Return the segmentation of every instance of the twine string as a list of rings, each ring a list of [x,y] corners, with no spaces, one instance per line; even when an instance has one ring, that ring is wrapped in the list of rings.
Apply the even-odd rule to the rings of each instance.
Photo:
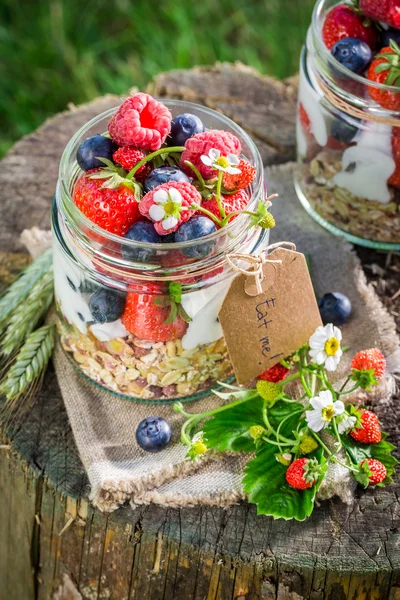
[[[292,251],[296,251],[296,245],[291,242],[283,241],[268,245],[259,255],[254,255],[239,253],[231,253],[226,255],[227,260],[233,270],[248,277],[254,277],[257,292],[257,296],[262,293],[263,268],[266,263],[275,264],[282,264],[282,260],[278,259],[278,260],[269,259],[268,257],[271,251],[277,248],[288,246]],[[246,262],[249,266],[245,268],[237,264],[235,261],[241,261]]]

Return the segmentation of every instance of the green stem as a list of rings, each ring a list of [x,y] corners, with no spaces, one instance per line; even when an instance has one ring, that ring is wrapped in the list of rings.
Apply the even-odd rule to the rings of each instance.
[[[220,213],[222,221],[226,218],[226,213],[221,200],[221,192],[223,176],[223,172],[219,169],[216,191],[216,199]]]
[[[154,152],[147,155],[133,167],[133,169],[127,174],[126,179],[133,179],[136,172],[140,169],[142,165],[152,160],[156,157],[162,154],[167,154],[175,152],[183,152],[186,148],[183,146],[175,146],[177,147],[162,148]]]
[[[278,446],[282,451],[282,447],[289,446],[293,446],[296,442],[297,441],[293,439],[292,441],[288,442],[274,441],[269,438],[270,437],[264,437],[264,435],[262,439],[267,443]]]
[[[282,385],[285,386],[292,381],[300,377],[300,373],[298,372],[295,373],[287,377],[283,380],[282,381]]]
[[[199,182],[201,187],[200,188],[201,191],[205,189],[206,186],[205,183],[204,179],[197,168],[194,164],[187,160],[186,159],[185,163],[195,174]]]
[[[327,453],[329,458],[329,460],[333,460],[338,464],[346,468],[351,471],[358,473],[359,469],[354,468],[344,463],[338,459],[335,455],[335,453],[332,453],[329,449],[315,432],[311,432],[313,436],[321,446]]]
[[[331,384],[330,383],[328,379],[325,371],[323,367],[321,369],[322,378],[327,388],[332,394],[333,398],[337,398],[338,394]]]
[[[300,410],[294,411],[287,416],[279,423],[276,433],[278,439],[283,436],[280,436],[280,430],[283,423],[293,416],[293,415],[303,413],[303,409],[298,409]],[[289,441],[289,438],[283,438],[286,439]],[[295,443],[295,440],[292,442]]]
[[[300,360],[299,367],[299,373],[301,381],[301,382],[308,397],[311,398],[313,397],[311,391],[308,386],[305,380],[305,378],[303,372],[303,367],[301,362]]]
[[[199,205],[192,205],[190,208],[201,212],[211,219],[221,227],[223,226],[223,222],[219,219],[211,212]]]
[[[253,216],[257,214],[255,213],[250,211],[246,211],[242,210],[243,211],[235,211],[226,215],[222,222],[222,226],[224,226],[235,216],[242,214],[250,215]]]
[[[347,378],[341,387],[339,393],[341,393],[343,391],[350,380],[350,377],[347,377]]]
[[[350,390],[340,391],[336,393],[339,395],[347,395],[352,393],[358,389],[359,387],[359,385],[357,383],[356,385],[349,389]]]

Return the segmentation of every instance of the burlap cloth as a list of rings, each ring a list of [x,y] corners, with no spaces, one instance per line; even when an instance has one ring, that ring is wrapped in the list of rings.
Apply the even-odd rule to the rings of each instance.
[[[194,462],[185,459],[186,450],[179,442],[182,417],[174,413],[171,405],[146,405],[122,400],[90,384],[78,374],[58,346],[53,357],[59,383],[81,459],[87,471],[91,486],[91,499],[101,510],[112,511],[127,500],[133,505],[153,502],[165,506],[192,506],[198,504],[226,506],[243,498],[241,482],[243,465],[248,458],[241,455],[210,457]],[[302,208],[296,197],[293,185],[293,165],[272,168],[267,171],[268,192],[279,192],[279,199],[275,200],[273,211],[278,225],[273,232],[272,241],[290,240],[296,243],[298,250],[310,255],[312,276],[317,295],[332,291],[339,291],[350,297],[353,308],[352,318],[342,329],[345,344],[351,347],[351,352],[345,353],[341,365],[342,373],[348,368],[352,355],[360,349],[378,346],[383,350],[387,358],[389,374],[374,393],[375,402],[383,401],[391,392],[392,378],[390,373],[400,370],[400,351],[394,321],[384,308],[372,287],[368,285],[358,259],[351,245],[333,236],[313,221]],[[173,430],[173,441],[165,450],[157,454],[150,454],[140,450],[135,441],[135,431],[140,420],[151,415],[162,416],[168,420]],[[346,473],[336,465],[331,471],[320,493],[321,500],[338,494],[346,502],[351,502],[351,486]],[[198,412],[217,406],[222,401],[213,395],[185,406],[188,411]],[[36,254],[39,242],[25,233],[23,239],[31,251]]]

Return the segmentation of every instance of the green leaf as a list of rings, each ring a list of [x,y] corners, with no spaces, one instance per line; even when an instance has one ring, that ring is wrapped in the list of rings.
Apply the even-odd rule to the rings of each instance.
[[[386,468],[387,472],[387,476],[383,483],[383,485],[391,482],[395,470],[394,468],[398,463],[395,457],[391,454],[395,448],[395,446],[386,440],[388,434],[382,433],[382,440],[376,444],[363,444],[355,440],[351,436],[345,435],[341,437],[343,445],[345,448],[351,460],[355,464],[360,464],[364,459],[373,458],[379,460]]]
[[[276,447],[265,443],[257,451],[256,457],[248,462],[244,470],[246,475],[243,480],[244,490],[247,494],[250,502],[257,504],[257,513],[287,520],[292,519],[302,521],[312,514],[316,494],[323,479],[324,471],[317,482],[312,488],[305,490],[297,490],[291,487],[286,481],[286,473],[287,467],[276,460]],[[320,448],[306,458],[316,458],[320,460],[322,453]]]
[[[262,413],[264,402],[259,396],[216,414],[213,418],[205,422],[203,428],[204,436],[207,440],[207,446],[222,451],[235,451],[254,452],[256,447],[254,441],[249,432],[250,426],[257,425],[265,426]]]

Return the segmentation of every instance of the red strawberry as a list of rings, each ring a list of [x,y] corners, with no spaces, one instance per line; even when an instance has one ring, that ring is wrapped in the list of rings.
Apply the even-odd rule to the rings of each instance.
[[[139,162],[144,158],[145,158],[145,154],[136,148],[131,146],[123,146],[118,149],[113,155],[114,162],[122,167],[127,171],[129,171]],[[151,165],[148,163],[144,163],[138,170],[134,177],[140,181],[145,179],[151,170]]]
[[[137,93],[124,101],[113,116],[108,126],[108,130],[112,139],[120,146],[135,146],[144,150],[154,151],[160,149],[170,131],[172,116],[166,106],[156,100],[148,94],[142,93]]]
[[[286,480],[289,485],[295,489],[304,490],[311,488],[316,482],[318,478],[317,470],[318,464],[314,459],[300,458],[302,459],[297,459],[291,463],[286,472]]]
[[[370,18],[377,21],[381,21],[395,28],[400,28],[400,0],[360,0],[359,6],[363,13]]]
[[[305,133],[310,134],[311,132],[311,122],[307,112],[306,111],[303,104],[301,102],[299,105],[299,119]]]
[[[164,342],[176,339],[181,339],[186,331],[188,324],[179,316],[171,323],[167,324],[164,322],[168,319],[170,312],[170,306],[160,306],[154,303],[156,299],[162,297],[149,294],[144,294],[128,293],[124,312],[121,319],[126,329],[139,338],[156,342]]]
[[[371,81],[382,84],[398,87],[398,91],[383,90],[370,86],[369,93],[372,99],[381,106],[389,110],[400,111],[400,50],[396,44],[392,46],[389,46],[382,49],[376,56],[372,62],[368,70],[367,78]]]
[[[381,430],[379,424],[378,418],[372,411],[366,410],[362,410],[360,418],[361,420],[361,427],[356,428],[349,432],[352,438],[361,443],[370,444],[375,444],[380,442],[382,437]]]
[[[351,368],[360,371],[367,371],[372,369],[376,378],[380,378],[384,375],[386,368],[386,362],[385,358],[383,354],[380,350],[376,348],[371,348],[373,349],[364,350],[357,353],[354,357],[351,363]]]
[[[278,364],[270,368],[257,377],[258,380],[263,380],[275,383],[278,383],[285,379],[289,370],[289,369],[278,363]]]
[[[139,204],[135,198],[134,191],[131,187],[122,184],[115,188],[101,187],[108,181],[105,179],[92,179],[89,175],[101,170],[95,169],[88,172],[77,180],[73,193],[73,201],[82,213],[92,221],[104,229],[117,235],[123,236],[128,230],[131,225],[139,219]]]
[[[377,46],[378,37],[376,29],[372,23],[366,23],[365,17],[349,6],[343,4],[339,4],[331,9],[328,13],[323,25],[322,34],[324,42],[330,51],[336,42],[344,38],[357,38],[365,42],[374,50]]]
[[[392,146],[393,159],[395,160],[396,167],[394,172],[388,181],[388,184],[400,189],[400,129],[393,127]]]
[[[371,459],[366,459],[360,463],[361,466],[367,464],[370,472],[369,479],[369,485],[375,485],[382,482],[386,479],[387,473],[386,467],[379,461],[375,459],[369,458]]]
[[[224,208],[227,215],[233,212],[238,211],[245,210],[249,201],[249,196],[245,190],[239,190],[237,193],[229,195],[221,195],[222,204]],[[219,219],[221,218],[220,211],[215,197],[209,200],[203,201],[202,207],[207,210],[213,214]],[[198,210],[198,214],[205,214],[200,212]],[[237,217],[232,217],[231,221],[232,220]]]
[[[230,191],[235,190],[244,189],[251,184],[255,177],[256,173],[256,168],[250,163],[244,159],[240,159],[239,164],[237,168],[242,172],[239,174],[230,174],[226,172],[223,175],[223,184],[226,190]]]

